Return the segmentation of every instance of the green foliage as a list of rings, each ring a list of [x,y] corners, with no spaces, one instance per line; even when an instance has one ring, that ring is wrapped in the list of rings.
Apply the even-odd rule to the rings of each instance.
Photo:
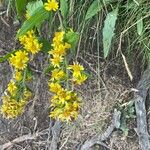
[[[141,35],[143,30],[143,22],[142,17],[137,17],[137,29],[138,35]]]
[[[104,24],[103,33],[103,47],[104,57],[105,59],[108,55],[111,47],[111,42],[114,35],[114,32],[117,18],[118,12],[118,8],[117,8],[111,12],[107,14]]]
[[[27,9],[27,11],[30,15],[31,16],[35,13],[37,9],[43,6],[43,2],[40,0],[37,1],[29,2],[26,7]]]
[[[15,2],[17,13],[19,17],[22,17],[25,9],[26,3],[27,5],[27,0],[15,0]]]
[[[40,42],[41,44],[42,42],[42,46],[41,51],[45,53],[49,53],[47,52],[50,51],[51,47],[50,42],[46,39],[43,38],[39,40]]]
[[[21,28],[17,34],[17,38],[23,35],[28,31],[32,29],[32,28],[38,24],[38,25],[43,23],[43,21],[49,17],[49,12],[46,11],[43,6],[41,7],[40,7],[37,9],[35,11],[31,17],[23,23],[22,27]]]
[[[7,60],[11,57],[11,55],[18,51],[19,50],[15,50],[11,52],[10,52],[7,54],[1,57],[0,58],[0,63],[1,63]]]
[[[99,11],[101,11],[103,7],[103,3],[99,0],[94,0],[88,9],[86,13],[85,20],[87,20],[91,18],[96,15]],[[106,5],[112,2],[112,0],[104,0],[104,5]]]
[[[63,19],[65,19],[66,21],[68,14],[69,7],[68,4],[68,0],[60,0],[60,10],[63,17]]]
[[[129,101],[129,102],[124,104],[120,107],[121,115],[121,123],[120,128],[123,132],[125,135],[126,137],[128,135],[129,127],[128,129],[128,124],[130,120],[135,118],[136,117],[135,114],[134,101]]]
[[[79,34],[77,32],[69,31],[66,33],[65,39],[70,45],[71,43],[71,47],[75,48],[79,39]]]

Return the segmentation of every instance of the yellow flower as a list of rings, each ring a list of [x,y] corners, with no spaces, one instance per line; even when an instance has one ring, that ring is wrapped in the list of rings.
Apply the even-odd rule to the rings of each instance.
[[[53,42],[52,46],[56,48],[59,47],[59,46],[63,41],[64,36],[65,32],[63,31],[59,31],[61,32],[55,32],[54,39],[53,37]]]
[[[9,60],[10,60],[10,64],[16,68],[16,69],[23,70],[25,68],[26,68],[28,60],[29,60],[28,55],[28,53],[22,50],[17,51],[15,54],[12,54]]]
[[[68,103],[66,102],[72,98],[71,95],[72,97],[71,93],[72,95],[71,91],[68,91],[64,89],[63,89],[59,91],[58,90],[57,94],[59,101],[60,104]]]
[[[62,109],[60,108],[56,108],[50,113],[50,117],[55,118],[53,119],[58,119],[58,116],[62,113]]]
[[[66,74],[65,73],[63,70],[55,69],[52,71],[51,80],[57,80],[57,81],[65,78]]]
[[[62,89],[62,88],[60,84],[58,83],[49,83],[48,86],[49,84],[50,91],[56,93],[63,90]]]
[[[81,71],[85,70],[84,69],[84,67],[76,62],[77,63],[73,63],[75,64],[69,66],[68,69],[74,70],[73,71],[73,75],[74,77],[78,77],[81,76]]]
[[[75,84],[81,85],[87,78],[88,77],[84,74],[82,74],[76,78],[75,78],[72,80],[76,83]]]
[[[54,58],[50,59],[53,66],[56,67],[60,67],[60,63],[63,61],[63,57],[58,55],[53,55],[53,57]]]
[[[58,8],[58,2],[55,0],[48,0],[47,3],[44,4],[44,8],[48,11],[52,11],[50,10],[56,11]]]
[[[18,70],[16,70],[15,73],[15,77],[16,81],[18,81],[22,80],[22,72]]]
[[[32,30],[30,31],[28,31],[26,35],[24,35],[19,38],[20,43],[24,46],[25,49],[33,54],[35,54],[39,52],[42,46],[42,44],[40,44],[36,36],[35,35],[34,31]]]
[[[23,105],[24,106],[23,100],[22,100],[18,102],[16,100],[12,99],[8,96],[3,96],[2,99],[3,105],[2,103],[1,112],[2,113],[4,117],[9,118],[15,118],[23,113],[24,109]]]
[[[26,88],[23,94],[25,101],[27,101],[32,97],[32,93],[28,90]]]
[[[61,56],[64,56],[66,52],[66,49],[63,44],[60,44],[58,47],[53,50],[50,51],[49,54]]]
[[[16,88],[15,82],[11,80],[8,85],[8,88],[7,89],[9,93],[13,96],[16,94],[17,86]]]
[[[67,49],[70,49],[71,47],[72,46],[68,43],[65,43],[64,47]]]
[[[76,111],[72,110],[72,107],[68,108],[70,109],[65,109],[58,117],[58,119],[62,120],[60,121],[65,121],[69,122],[75,120],[76,119],[78,115],[78,111]]]

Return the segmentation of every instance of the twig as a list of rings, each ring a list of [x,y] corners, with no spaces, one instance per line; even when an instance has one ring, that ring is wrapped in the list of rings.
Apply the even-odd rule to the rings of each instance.
[[[10,147],[11,147],[16,144],[22,142],[29,140],[33,140],[37,138],[39,136],[46,134],[48,134],[48,129],[46,129],[40,132],[37,132],[33,134],[27,134],[14,139],[15,140],[9,141],[9,142],[2,145],[0,145],[0,150],[4,150]]]
[[[85,141],[85,143],[81,146],[81,150],[88,150],[93,146],[96,144],[100,144],[108,138],[112,133],[115,128],[119,128],[120,124],[120,120],[121,112],[116,110],[117,109],[115,109],[112,122],[110,125],[102,135],[98,135],[94,137],[89,140]]]
[[[136,91],[134,95],[135,99],[135,106],[137,118],[137,128],[136,130],[139,137],[139,144],[141,149],[144,150],[148,150],[150,149],[149,132],[148,134],[147,123],[146,112],[145,103],[149,88],[150,80],[150,68],[148,68],[144,73],[142,77],[137,86],[137,93]]]

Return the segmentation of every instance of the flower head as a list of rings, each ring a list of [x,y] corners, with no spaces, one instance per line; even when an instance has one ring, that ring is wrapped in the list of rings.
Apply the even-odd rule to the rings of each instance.
[[[15,73],[15,77],[16,81],[18,81],[22,80],[22,71],[16,70]]]
[[[49,87],[51,92],[58,93],[60,91],[62,91],[62,88],[60,84],[58,83],[49,83]]]
[[[55,69],[52,71],[51,80],[57,80],[58,81],[64,79],[66,75],[64,71],[59,69]]]
[[[53,57],[54,58],[50,59],[53,66],[55,67],[59,67],[61,62],[63,61],[63,57],[58,55],[53,55]]]
[[[54,10],[52,11],[57,11],[58,7],[58,2],[55,0],[48,0],[47,3],[44,4],[44,8],[48,11]]]
[[[16,68],[16,69],[23,70],[25,68],[26,68],[28,60],[29,62],[28,53],[26,51],[20,50],[18,51],[14,54],[12,54],[9,60],[10,60],[10,64]]]
[[[76,84],[80,85],[87,79],[87,75],[83,74],[82,74],[76,78],[73,78],[73,80],[75,83]]]
[[[13,96],[16,94],[17,86],[16,88],[15,82],[11,80],[8,85],[8,88],[7,89],[9,93]]]
[[[78,77],[81,76],[81,71],[85,70],[84,69],[84,67],[76,62],[77,63],[73,63],[75,64],[69,66],[68,69],[73,70],[73,75],[74,77]]]
[[[19,39],[20,43],[24,46],[25,49],[33,54],[35,54],[39,52],[42,47],[42,46],[41,42],[40,44],[36,36],[35,35],[34,31],[32,30],[30,31],[28,31],[26,35],[21,36]]]

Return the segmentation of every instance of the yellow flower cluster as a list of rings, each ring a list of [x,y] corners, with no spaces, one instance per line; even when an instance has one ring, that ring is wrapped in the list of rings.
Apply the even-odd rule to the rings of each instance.
[[[24,46],[24,49],[28,50],[26,51],[33,53],[31,54],[35,54],[39,52],[42,47],[42,44],[40,44],[36,36],[35,35],[34,31],[32,29],[30,32],[29,30],[26,34],[26,35],[21,36],[19,39],[20,43]]]
[[[85,70],[84,69],[84,67],[76,62],[77,63],[73,63],[75,64],[69,66],[68,69],[72,70],[73,72],[73,79],[72,79],[74,83],[80,85],[87,79],[87,75],[81,71]]]
[[[5,117],[10,118],[14,118],[23,113],[24,109],[25,106],[30,98],[31,98],[32,94],[26,87],[25,84],[26,79],[27,81],[26,71],[27,65],[29,61],[29,57],[30,53],[35,54],[40,50],[42,46],[35,35],[33,30],[29,31],[28,30],[27,34],[19,38],[20,43],[22,44],[24,48],[23,50],[19,50],[13,54],[11,54],[11,56],[9,59],[10,64],[14,67],[14,72],[13,77],[12,81],[11,79],[8,85],[6,94],[2,97],[3,103],[1,108],[1,112]]]
[[[67,54],[67,50],[71,48],[70,44],[66,42],[64,42],[65,32],[63,31],[59,31],[61,32],[56,32],[54,36],[52,45],[53,49],[49,51],[49,54],[53,57],[49,59],[53,68],[54,68],[51,73],[51,78],[48,85],[49,85],[50,92],[54,93],[54,94],[51,100],[51,106],[53,110],[50,114],[50,117],[61,120],[62,121],[71,121],[76,119],[78,115],[78,111],[80,107],[81,103],[77,93],[72,90],[66,89],[65,87],[65,83],[67,83],[72,80],[72,83],[80,84],[84,82],[87,78],[87,76],[81,72],[84,70],[83,66],[77,63],[75,63],[72,65],[68,66],[66,63]],[[72,72],[71,80],[68,73],[69,69],[71,73]]]
[[[55,0],[49,0],[44,4],[44,8],[48,11],[53,11],[51,10],[56,11],[57,11],[58,7],[58,2]]]
[[[14,82],[16,81],[11,80],[9,84],[8,85],[7,90],[7,94],[5,94],[2,98],[3,106],[2,104],[1,110],[0,110],[4,117],[9,118],[11,119],[16,117],[20,115],[24,112],[24,108],[30,98],[31,98],[32,94],[29,90],[25,89],[24,89],[23,93],[17,102],[16,98],[18,91],[17,83]]]

